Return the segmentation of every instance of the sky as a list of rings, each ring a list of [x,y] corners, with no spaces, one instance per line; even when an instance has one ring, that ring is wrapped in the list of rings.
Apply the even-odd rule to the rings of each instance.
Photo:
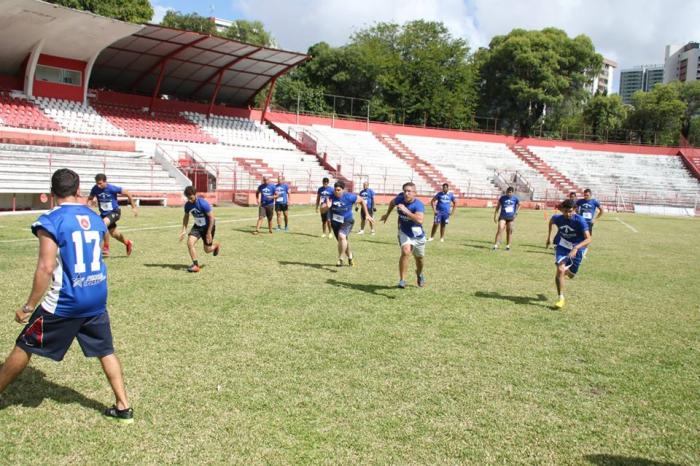
[[[537,30],[547,27],[556,27],[564,30],[571,37],[584,33],[591,38],[597,51],[618,64],[613,92],[617,92],[619,70],[646,64],[663,64],[666,45],[700,41],[700,0],[341,0],[209,0],[205,2],[195,2],[184,0],[151,0],[155,13],[154,22],[158,23],[168,9],[228,19],[260,20],[283,49],[306,52],[309,46],[321,41],[337,46],[345,44],[352,33],[378,22],[393,22],[402,23],[416,19],[442,21],[453,36],[465,39],[472,50],[487,45],[493,36],[505,34],[515,28]]]

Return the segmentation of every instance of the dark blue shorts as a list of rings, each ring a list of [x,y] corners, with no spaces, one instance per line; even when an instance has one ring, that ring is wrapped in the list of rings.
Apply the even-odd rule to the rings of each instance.
[[[448,212],[443,212],[437,211],[434,217],[434,223],[437,224],[447,224],[449,223],[450,213]]]
[[[325,213],[321,213],[320,216],[321,221],[324,223],[331,220],[331,211],[330,209]]]
[[[103,220],[105,218],[109,219],[110,223],[108,227],[108,230],[114,230],[117,226],[117,221],[120,220],[121,214],[121,210],[119,209],[115,209],[110,212],[102,216]]]
[[[59,317],[47,312],[40,306],[34,312],[29,321],[16,340],[16,344],[26,352],[50,358],[56,361],[62,360],[76,337],[85,357],[103,357],[114,353],[114,349],[109,317],[107,311],[96,316],[80,318],[73,318]]]
[[[556,246],[555,253],[555,262],[557,265],[563,262],[565,266],[569,267],[568,271],[575,275],[578,271],[583,259],[586,248],[580,249],[577,252],[576,256],[572,259],[569,258],[568,255],[572,250],[560,246]]]
[[[499,221],[502,220],[506,221],[507,223],[512,222],[515,220],[515,216],[499,216]]]
[[[349,236],[354,224],[354,220],[350,220],[343,223],[339,223],[337,222],[331,221],[331,225],[333,232],[337,240],[339,234],[343,234],[346,238]]]

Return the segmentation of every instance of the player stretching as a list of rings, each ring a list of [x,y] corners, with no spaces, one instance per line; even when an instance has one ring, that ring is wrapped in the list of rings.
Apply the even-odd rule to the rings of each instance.
[[[430,237],[427,241],[433,241],[439,224],[440,227],[440,241],[444,242],[446,226],[449,222],[449,218],[456,208],[456,203],[454,194],[449,191],[449,184],[443,183],[441,192],[436,193],[431,202],[431,206],[434,212],[434,222],[432,228]]]
[[[184,191],[187,201],[184,207],[183,226],[179,238],[181,242],[184,238],[187,230],[190,212],[194,219],[194,224],[188,235],[187,245],[192,261],[192,265],[186,269],[189,272],[195,273],[200,271],[195,245],[200,238],[203,240],[204,248],[205,253],[213,253],[213,256],[218,256],[221,248],[220,243],[212,241],[215,235],[215,218],[211,206],[205,199],[198,197],[194,186],[187,186]]]
[[[363,182],[363,188],[359,194],[362,198],[367,206],[367,210],[371,216],[376,210],[374,200],[375,192],[370,188],[368,182]],[[365,226],[367,218],[363,209],[361,212],[361,225],[359,230],[358,235],[363,235]],[[374,221],[370,219],[371,234],[375,235]],[[358,207],[355,208],[357,211]]]
[[[95,176],[95,184],[91,190],[88,198],[88,202],[94,204],[94,199],[97,198],[97,203],[103,222],[108,228],[110,236],[114,238],[125,245],[127,257],[131,255],[133,248],[133,241],[126,239],[122,233],[117,230],[117,222],[121,217],[121,210],[118,203],[117,195],[121,194],[127,197],[135,217],[138,215],[138,210],[134,202],[132,195],[126,190],[118,186],[107,183],[107,178],[105,174],[100,173]],[[105,237],[102,253],[105,257],[109,256],[110,251],[109,246],[109,237]]]
[[[329,185],[329,178],[323,178],[322,182],[322,186],[318,188],[316,202],[316,212],[319,212],[320,207],[326,204],[328,200],[334,193],[334,188]],[[321,237],[325,238],[327,233],[329,240],[331,237],[330,210],[325,213],[321,212],[322,233]]]
[[[343,254],[347,257],[348,263],[351,267],[355,265],[354,257],[351,251],[348,237],[354,224],[354,220],[352,211],[353,205],[357,202],[363,210],[368,220],[373,223],[373,219],[367,210],[367,207],[363,199],[356,194],[345,192],[345,184],[341,181],[337,181],[334,185],[334,193],[321,208],[321,215],[330,211],[331,221],[331,227],[337,240],[338,254],[337,266],[343,266]]]
[[[550,248],[551,240],[552,226],[556,226],[557,233],[554,239],[556,272],[555,279],[558,295],[558,299],[555,304],[556,308],[561,309],[565,306],[564,289],[565,280],[567,277],[573,279],[578,271],[587,247],[591,242],[591,237],[586,220],[575,212],[575,203],[571,200],[567,199],[558,206],[561,214],[553,215],[549,222],[546,248]]]
[[[399,262],[399,279],[398,288],[406,288],[406,276],[408,268],[409,256],[413,254],[416,265],[417,286],[421,287],[425,286],[426,279],[423,273],[426,238],[422,225],[424,218],[424,205],[416,196],[416,188],[414,183],[410,182],[403,185],[403,191],[390,202],[387,212],[380,218],[384,224],[395,206],[399,215],[398,224],[398,241],[401,248],[401,254]]]
[[[109,315],[106,308],[107,296],[107,268],[100,252],[100,243],[107,235],[107,228],[98,215],[86,206],[78,202],[79,175],[70,169],[59,169],[51,177],[51,191],[56,199],[57,207],[40,216],[32,226],[32,231],[39,241],[39,257],[30,294],[25,304],[15,312],[15,321],[26,325],[16,340],[16,345],[0,369],[0,394],[26,368],[33,353],[60,362],[76,337],[85,357],[98,357],[116,398],[115,405],[105,410],[104,414],[110,418],[127,423],[133,422],[133,411],[129,405],[123,379],[121,364],[114,351]],[[33,387],[25,387],[25,391],[31,391]]]
[[[515,190],[511,187],[507,187],[506,194],[499,198],[494,214],[494,222],[498,223],[497,232],[492,250],[496,251],[499,245],[500,239],[504,230],[506,231],[507,242],[506,251],[510,251],[511,242],[513,231],[513,224],[520,208],[519,199],[513,194]]]
[[[275,204],[275,210],[277,217],[277,224],[276,231],[281,231],[281,219],[282,213],[284,218],[284,232],[288,231],[288,211],[289,189],[290,189],[288,184],[283,182],[283,177],[279,175],[275,189],[275,195],[276,199]]]

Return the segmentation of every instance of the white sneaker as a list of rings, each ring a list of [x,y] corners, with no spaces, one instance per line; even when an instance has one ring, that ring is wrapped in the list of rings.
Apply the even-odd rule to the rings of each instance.
[[[371,235],[375,235],[375,230],[371,230]]]
[[[326,234],[325,233],[321,235],[321,238],[325,238],[326,236]]]
[[[430,242],[434,240],[435,239],[431,237],[426,241]]]
[[[440,242],[444,243],[444,238],[442,238],[441,237]]]
[[[364,230],[359,230],[357,234],[360,235],[364,235]]]

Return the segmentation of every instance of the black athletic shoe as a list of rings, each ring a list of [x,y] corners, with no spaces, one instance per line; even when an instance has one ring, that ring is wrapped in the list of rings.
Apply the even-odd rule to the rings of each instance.
[[[134,414],[132,408],[129,408],[122,410],[117,409],[115,405],[111,407],[106,409],[103,414],[109,418],[114,419],[120,422],[125,423],[133,423],[134,419],[133,418]]]

